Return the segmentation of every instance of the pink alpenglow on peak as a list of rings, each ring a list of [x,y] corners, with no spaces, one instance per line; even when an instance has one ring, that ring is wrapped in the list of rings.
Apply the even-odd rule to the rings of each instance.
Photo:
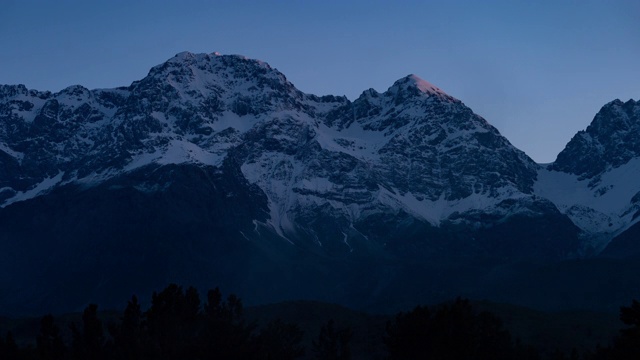
[[[449,101],[456,102],[457,100],[449,95],[439,88],[428,82],[413,74],[407,76],[396,81],[389,89],[390,92],[395,93],[399,91],[404,92],[408,91],[416,95],[423,94],[428,97],[433,95],[441,99]]]
[[[406,78],[408,82],[416,87],[423,92],[428,93],[435,93],[439,94],[448,95],[446,93],[434,85],[422,79],[414,74],[409,74]]]

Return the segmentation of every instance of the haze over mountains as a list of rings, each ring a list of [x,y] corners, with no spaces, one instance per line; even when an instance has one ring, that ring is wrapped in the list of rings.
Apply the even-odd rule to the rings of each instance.
[[[538,165],[463,103],[413,74],[398,80],[383,94],[369,88],[355,101],[335,96],[317,96],[300,92],[282,74],[263,62],[234,55],[184,53],[152,68],[147,76],[125,88],[89,90],[76,85],[54,94],[14,85],[0,85],[0,257],[0,309],[8,314],[74,310],[93,300],[110,307],[133,292],[147,293],[172,281],[207,287],[218,286],[259,302],[304,298],[323,300],[374,311],[392,311],[424,301],[437,301],[460,295],[507,301],[544,308],[612,308],[639,291],[626,285],[640,250],[637,222],[640,206],[640,139],[640,103],[616,100],[604,106],[587,129],[577,134],[551,165]],[[543,299],[529,294],[553,287],[571,289],[571,296],[556,294]],[[584,278],[604,273],[621,278],[618,288],[605,278],[584,284]],[[530,288],[516,292],[526,282]]]

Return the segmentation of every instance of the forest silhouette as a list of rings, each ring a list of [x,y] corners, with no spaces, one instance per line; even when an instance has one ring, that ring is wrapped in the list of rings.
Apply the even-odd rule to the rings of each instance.
[[[13,360],[41,360],[180,359],[322,359],[343,360],[363,358],[393,359],[471,359],[486,360],[529,359],[585,360],[616,359],[640,359],[640,302],[633,300],[631,305],[621,307],[620,319],[626,326],[609,345],[580,353],[575,348],[569,354],[558,350],[552,353],[545,353],[514,338],[504,326],[500,318],[488,311],[480,311],[468,300],[459,298],[453,301],[435,306],[418,306],[407,312],[401,312],[387,322],[382,339],[384,350],[374,354],[357,354],[350,347],[355,332],[349,326],[341,326],[330,317],[323,323],[316,338],[307,347],[303,342],[304,331],[298,324],[277,319],[262,324],[246,320],[242,300],[233,294],[224,298],[219,288],[207,291],[204,303],[195,287],[184,288],[173,283],[160,292],[154,292],[148,309],[143,311],[137,297],[133,296],[127,303],[125,310],[112,320],[106,321],[101,317],[96,304],[90,304],[83,311],[81,321],[71,323],[66,336],[53,315],[46,315],[41,318],[40,329],[34,344],[19,345],[11,331],[0,338],[0,359]]]

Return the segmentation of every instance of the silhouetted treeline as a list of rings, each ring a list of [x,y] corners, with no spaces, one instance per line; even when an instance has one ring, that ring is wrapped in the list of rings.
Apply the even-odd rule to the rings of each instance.
[[[153,294],[150,308],[143,313],[135,295],[128,303],[119,323],[103,324],[98,317],[98,307],[94,304],[89,305],[82,314],[82,324],[71,324],[72,341],[68,344],[63,343],[60,329],[56,326],[51,315],[43,316],[35,347],[18,348],[10,332],[0,343],[0,359],[52,359],[86,360],[129,359],[185,359],[296,359],[305,353],[300,344],[303,332],[294,324],[273,321],[258,329],[256,325],[244,322],[242,301],[233,294],[224,299],[219,289],[210,290],[203,305],[196,289],[191,287],[185,291],[179,286],[172,284],[161,292]]]
[[[440,306],[436,309],[419,306],[410,312],[397,314],[394,322],[387,324],[387,335],[384,340],[389,352],[389,360],[404,359],[476,359],[480,360],[535,359],[539,358],[535,349],[525,347],[513,342],[508,331],[504,329],[501,320],[488,312],[476,312],[468,300],[458,299],[453,303]]]
[[[602,360],[619,359],[623,360],[640,359],[640,302],[633,300],[631,306],[627,307],[621,307],[620,316],[620,320],[628,327],[621,330],[619,336],[615,338],[611,346],[604,348],[598,348],[592,358],[595,360]]]
[[[219,289],[209,290],[203,303],[197,290],[192,287],[185,290],[174,283],[159,293],[153,293],[150,308],[143,312],[136,296],[132,297],[118,320],[105,325],[98,315],[98,305],[92,304],[86,307],[80,323],[72,323],[70,329],[71,339],[63,339],[62,332],[51,315],[43,316],[35,345],[19,347],[10,332],[0,338],[0,360],[45,360],[176,359],[295,359],[303,357],[317,359],[347,360],[352,358],[351,343],[354,334],[351,328],[337,326],[330,318],[323,324],[308,350],[302,344],[303,332],[297,324],[275,320],[260,326],[245,320],[241,300],[233,294],[224,299]],[[561,360],[640,359],[640,303],[634,300],[631,306],[621,308],[621,319],[627,326],[608,347],[599,347],[593,352],[580,354],[575,350],[568,354],[558,351],[552,354],[540,354],[536,349],[521,344],[510,335],[499,318],[488,312],[478,312],[468,300],[458,299],[453,302],[433,307],[418,306],[414,310],[397,314],[395,318],[387,323],[385,335],[381,340],[386,346],[387,354],[380,354],[380,358],[397,359],[486,359],[499,360],[556,359]]]

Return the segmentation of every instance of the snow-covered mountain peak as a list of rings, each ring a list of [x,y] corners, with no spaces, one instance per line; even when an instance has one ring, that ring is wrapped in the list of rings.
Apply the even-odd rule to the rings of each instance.
[[[367,90],[355,101],[331,95],[317,96],[300,92],[281,73],[266,63],[241,56],[183,52],[152,68],[146,77],[126,87],[90,90],[74,85],[54,94],[27,89],[24,85],[0,86],[0,238],[17,254],[38,253],[16,269],[10,252],[0,252],[0,274],[28,274],[15,284],[29,283],[35,262],[45,271],[69,260],[114,258],[113,268],[97,269],[91,260],[80,271],[103,284],[118,283],[119,274],[144,269],[161,274],[198,272],[209,283],[213,274],[249,275],[248,288],[255,287],[256,274],[281,274],[262,269],[262,254],[274,259],[285,278],[296,272],[295,284],[303,283],[339,259],[348,262],[334,274],[349,279],[379,268],[384,277],[365,281],[367,291],[405,277],[405,272],[396,273],[396,264],[408,263],[408,276],[417,272],[414,264],[437,264],[448,255],[464,261],[480,254],[488,259],[561,259],[590,247],[598,251],[612,238],[640,220],[640,103],[615,101],[605,106],[588,129],[579,134],[564,160],[543,169],[469,108],[434,85],[412,74],[397,81],[386,91]],[[77,281],[52,274],[42,284]],[[60,249],[80,250],[42,264]],[[165,256],[166,252],[185,259],[186,267]],[[501,260],[496,276],[503,277],[505,268]],[[292,263],[281,268],[280,263],[291,256]],[[308,263],[310,270],[299,271],[299,264]],[[223,265],[224,271],[201,264]],[[385,261],[368,263],[359,261],[370,258]],[[97,249],[95,253],[83,253],[85,248]],[[111,292],[102,288],[91,293]]]
[[[430,96],[434,95],[439,98],[450,101],[458,101],[439,88],[414,74],[410,74],[396,81],[387,91],[397,96],[406,96],[407,94],[414,95],[423,95]]]
[[[586,129],[577,133],[558,156],[555,162],[539,173],[535,189],[535,193],[550,200],[590,237],[595,249],[601,249],[615,235],[625,230],[638,221],[640,206],[639,187],[636,180],[640,175],[640,139],[637,135],[640,131],[640,102],[630,100],[626,102],[616,99],[603,106]]]
[[[380,96],[381,95],[379,92],[372,88],[370,88],[366,90],[361,94],[362,97],[371,98],[376,98]]]
[[[178,53],[171,59],[176,59],[181,60],[193,58],[196,54],[193,53],[188,51],[183,51]]]
[[[18,85],[0,85],[0,98],[18,98],[27,96],[28,97],[36,97],[40,99],[44,99],[50,97],[52,93],[49,91],[43,91],[31,90],[27,88],[23,83]]]
[[[299,91],[288,81],[284,75],[265,62],[248,58],[240,55],[229,55],[183,52],[176,55],[162,64],[153,67],[145,78],[132,84],[131,90],[141,89],[145,92],[154,89],[163,92],[162,97],[168,97],[167,92],[177,94],[171,98],[192,102],[195,100],[199,102],[232,102],[236,99],[243,98],[240,102],[249,102],[247,98],[260,97],[251,100],[252,103],[262,103],[275,97],[281,100],[287,97],[302,98],[303,94]]]
[[[231,72],[236,71],[242,71],[262,69],[258,71],[261,75],[274,75],[278,77],[285,77],[281,73],[271,67],[268,63],[241,55],[234,54],[230,55],[224,55],[218,52],[208,53],[193,53],[186,51],[177,54],[162,64],[155,66],[150,70],[149,75],[165,73],[176,68],[196,68],[202,71],[216,73],[223,71]]]
[[[91,91],[88,89],[80,85],[73,85],[63,89],[57,93],[53,94],[54,97],[67,98],[72,98],[80,100],[81,99],[87,98],[91,96]]]
[[[131,173],[148,165],[188,164],[228,169],[237,165],[237,174],[262,190],[269,202],[272,226],[278,231],[299,216],[300,209],[331,209],[333,215],[356,222],[377,211],[404,211],[434,225],[453,219],[457,222],[469,220],[481,212],[499,213],[503,202],[515,199],[518,204],[511,206],[510,214],[527,212],[518,209],[547,188],[541,187],[534,194],[534,184],[540,167],[514,147],[496,129],[461,102],[434,85],[412,74],[399,79],[386,91],[366,90],[354,101],[329,95],[320,97],[300,92],[277,70],[266,63],[243,56],[182,52],[151,69],[146,77],[124,88],[91,90],[75,84],[55,94],[30,90],[23,86],[0,86],[0,171],[0,203],[4,205],[38,196],[64,183],[97,184],[119,174]],[[582,135],[589,145],[599,138],[595,151],[610,147],[622,147],[631,141],[627,137],[640,132],[640,104],[616,101],[605,106],[592,126]],[[603,129],[611,129],[617,136],[602,136]],[[611,189],[597,189],[599,195]],[[621,161],[629,154],[621,151]],[[592,158],[580,163],[593,164]],[[618,193],[612,190],[607,199]]]
[[[414,74],[409,75],[405,77],[406,82],[414,86],[415,86],[423,92],[430,93],[445,93],[441,89]]]
[[[640,103],[633,100],[623,102],[617,99],[602,107],[586,130],[577,133],[558,156],[556,161],[551,165],[550,169],[574,174],[584,178],[594,179],[597,184],[597,177],[609,170],[624,165],[634,158],[640,157],[640,139],[637,135],[640,131]]]
[[[13,97],[20,94],[25,95],[29,92],[25,85],[21,84],[17,85],[0,85],[0,97]]]

